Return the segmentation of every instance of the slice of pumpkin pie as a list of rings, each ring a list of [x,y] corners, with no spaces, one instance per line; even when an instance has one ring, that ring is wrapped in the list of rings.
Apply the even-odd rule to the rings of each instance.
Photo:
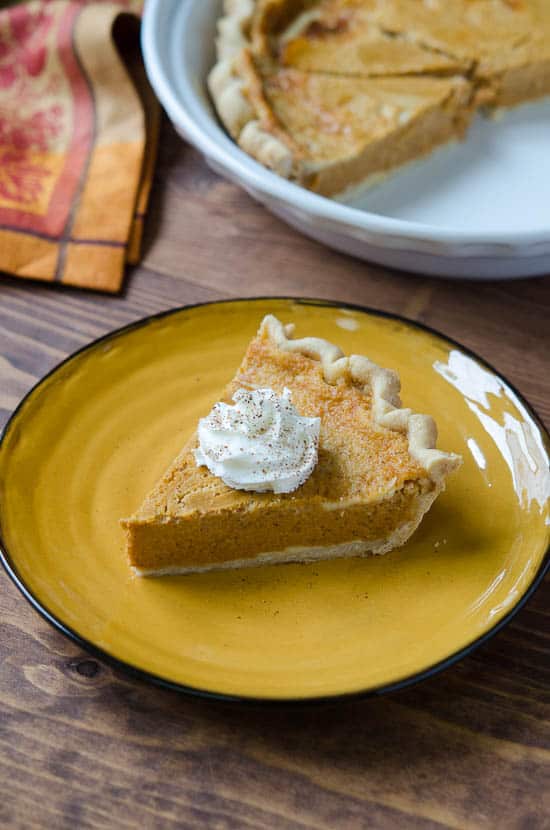
[[[459,456],[436,450],[436,428],[432,418],[400,407],[398,375],[359,355],[345,356],[337,346],[316,337],[293,339],[293,326],[285,326],[273,316],[267,316],[248,348],[240,368],[209,415],[200,421],[196,432],[134,515],[124,521],[129,562],[140,575],[182,574],[206,570],[386,553],[406,542],[445,485],[446,477],[462,462]]]
[[[462,77],[361,78],[305,72],[294,69],[265,70],[249,51],[243,50],[238,58],[234,60],[229,74],[211,74],[210,83],[225,114],[225,123],[247,153],[285,177],[293,179],[312,190],[327,196],[344,193],[348,189],[384,176],[399,166],[430,153],[434,148],[463,136],[474,113],[471,84]]]

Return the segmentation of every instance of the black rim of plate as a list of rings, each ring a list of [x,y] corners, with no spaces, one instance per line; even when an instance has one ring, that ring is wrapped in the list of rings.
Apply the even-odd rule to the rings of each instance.
[[[0,560],[9,577],[30,604],[46,621],[88,653],[105,663],[135,678],[165,689],[212,701],[277,707],[335,703],[363,699],[400,690],[434,676],[466,657],[505,627],[525,605],[540,585],[550,565],[550,545],[547,550],[537,571],[527,589],[510,611],[490,629],[446,658],[420,671],[391,682],[361,690],[329,695],[294,697],[260,697],[220,692],[185,685],[137,667],[95,645],[63,622],[44,605],[24,583],[3,539],[0,526]],[[369,315],[394,320],[432,335],[457,348],[496,375],[518,398],[545,438],[547,447],[550,446],[550,434],[535,410],[509,381],[482,357],[452,338],[425,324],[400,315],[356,304],[322,299],[268,296],[224,299],[175,307],[140,319],[107,333],[75,351],[55,366],[28,391],[11,415],[0,436],[0,450],[6,437],[17,421],[30,397],[57,371],[85,352],[93,350],[98,344],[117,338],[160,319],[206,306],[273,301],[284,301],[298,304],[356,311]]]

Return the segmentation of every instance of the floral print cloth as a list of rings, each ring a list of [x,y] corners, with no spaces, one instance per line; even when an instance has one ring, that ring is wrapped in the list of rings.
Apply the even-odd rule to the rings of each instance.
[[[0,270],[12,275],[59,282],[107,291],[120,290],[125,263],[138,261],[143,220],[150,188],[158,130],[159,110],[146,79],[139,50],[139,2],[102,3],[71,0],[34,0],[0,10]]]

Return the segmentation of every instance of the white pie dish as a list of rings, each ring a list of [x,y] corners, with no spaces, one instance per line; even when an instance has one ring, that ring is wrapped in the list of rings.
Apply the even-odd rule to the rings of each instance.
[[[267,170],[242,151],[221,127],[211,106],[205,79],[215,59],[214,36],[221,5],[220,0],[147,0],[143,16],[142,45],[147,72],[157,95],[179,134],[199,149],[212,169],[239,185],[280,218],[324,244],[366,260],[409,271],[446,277],[477,279],[505,279],[550,274],[550,212],[547,207],[550,190],[550,99],[524,106],[505,115],[499,122],[478,118],[465,143],[447,147],[401,171],[381,185],[343,203],[311,193]]]

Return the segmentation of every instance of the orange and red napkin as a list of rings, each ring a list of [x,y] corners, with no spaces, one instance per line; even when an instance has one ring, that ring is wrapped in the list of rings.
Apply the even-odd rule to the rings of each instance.
[[[159,109],[145,76],[139,48],[139,14],[142,2],[85,2],[81,0],[32,0],[0,10],[0,272],[113,292],[120,289],[126,262],[135,263],[139,258],[143,221],[150,189],[158,134]]]

